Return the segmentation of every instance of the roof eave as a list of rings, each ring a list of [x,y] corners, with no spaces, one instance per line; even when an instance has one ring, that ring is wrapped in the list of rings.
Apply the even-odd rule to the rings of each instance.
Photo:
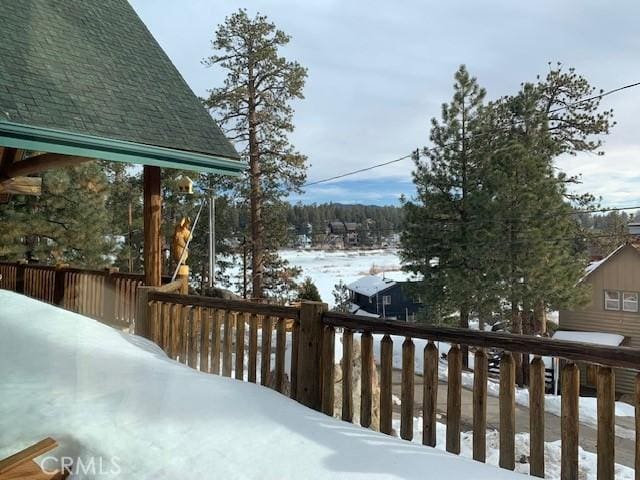
[[[126,163],[148,165],[232,176],[239,176],[246,168],[246,163],[239,160],[226,157],[172,149],[164,147],[143,144],[29,125],[0,121],[0,146],[28,150],[79,156]]]

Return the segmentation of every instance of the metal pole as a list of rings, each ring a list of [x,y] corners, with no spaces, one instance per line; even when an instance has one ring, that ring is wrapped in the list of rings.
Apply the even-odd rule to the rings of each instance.
[[[214,284],[215,264],[215,197],[213,191],[210,190],[209,193],[209,272],[208,287],[212,288]]]

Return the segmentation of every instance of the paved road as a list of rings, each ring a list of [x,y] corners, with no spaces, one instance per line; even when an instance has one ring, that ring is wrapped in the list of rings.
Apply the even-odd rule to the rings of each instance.
[[[634,468],[634,441],[616,437],[615,454],[617,463]],[[462,402],[461,423],[461,431],[472,431],[472,391],[463,387],[461,398]],[[584,450],[596,453],[597,433],[595,429],[581,423],[579,432],[580,438],[580,445]],[[545,441],[555,441],[560,439],[560,417],[547,412],[545,416]],[[499,406],[497,397],[487,396],[487,428],[499,430]],[[529,409],[516,404],[516,432],[529,432]],[[438,412],[442,417],[439,421],[446,424],[447,384],[440,382],[438,393]],[[415,416],[421,415],[422,407],[422,376],[415,375]],[[393,372],[393,393],[400,398],[401,382],[401,372],[398,370]],[[634,431],[634,418],[616,417],[616,425]],[[399,416],[399,407],[395,406],[395,414]]]

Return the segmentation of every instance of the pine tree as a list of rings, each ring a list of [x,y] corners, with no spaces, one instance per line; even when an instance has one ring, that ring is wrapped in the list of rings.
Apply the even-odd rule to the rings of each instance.
[[[480,262],[473,244],[479,239],[485,207],[482,177],[484,167],[482,154],[474,137],[478,133],[485,92],[462,65],[455,74],[454,93],[451,103],[442,105],[441,120],[432,119],[431,138],[434,148],[426,150],[427,162],[417,160],[413,177],[417,192],[415,200],[403,202],[406,225],[402,238],[401,256],[409,271],[423,275],[422,294],[429,301],[431,320],[437,320],[434,315],[446,316],[455,311],[459,311],[459,326],[467,328],[470,311],[479,300],[481,280],[485,265]]]
[[[0,258],[11,260],[25,259],[32,262],[47,264],[66,263],[74,266],[98,268],[109,265],[114,248],[114,238],[111,234],[110,219],[106,207],[108,184],[100,162],[88,162],[75,167],[70,167],[48,171],[42,174],[42,193],[39,197],[15,196],[0,211],[3,228],[3,232],[0,236]]]
[[[268,275],[272,280],[281,270],[282,262],[277,259],[277,250],[287,238],[281,233],[285,218],[278,215],[283,197],[300,188],[305,178],[306,158],[294,150],[286,135],[293,130],[291,101],[303,98],[302,92],[307,71],[295,61],[289,61],[280,55],[280,51],[291,39],[261,14],[250,19],[245,9],[230,15],[218,28],[212,46],[216,53],[205,60],[207,66],[220,65],[227,73],[223,88],[212,89],[205,105],[210,108],[227,134],[240,148],[244,157],[248,159],[249,169],[242,182],[227,183],[240,197],[249,199],[252,294],[253,298],[262,298],[265,293],[265,270],[270,269]],[[275,268],[266,266],[269,260],[276,260]]]
[[[351,303],[349,290],[341,279],[338,284],[335,285],[332,294],[334,298],[334,306],[332,310],[335,311],[347,313],[350,311],[350,307]]]
[[[310,277],[306,277],[299,287],[298,292],[298,300],[305,300],[318,302],[322,301],[318,290],[316,286]]]

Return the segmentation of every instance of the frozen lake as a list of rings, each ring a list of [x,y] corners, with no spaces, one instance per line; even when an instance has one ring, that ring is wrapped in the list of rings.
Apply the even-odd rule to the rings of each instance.
[[[373,269],[380,271],[391,271],[400,269],[400,260],[395,249],[379,250],[337,250],[333,251],[317,250],[283,250],[279,253],[284,259],[288,260],[290,264],[302,268],[302,273],[297,280],[301,281],[307,276],[311,277],[319,290],[322,300],[330,305],[334,304],[332,292],[335,286],[341,280],[347,284],[369,273]]]

